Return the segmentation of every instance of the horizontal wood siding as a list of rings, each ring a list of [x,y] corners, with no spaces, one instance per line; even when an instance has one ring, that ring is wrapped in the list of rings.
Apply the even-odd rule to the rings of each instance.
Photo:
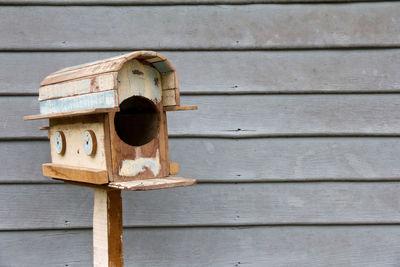
[[[396,182],[384,182],[380,183],[288,183],[266,184],[251,183],[235,184],[202,184],[192,187],[144,192],[123,191],[124,225],[128,227],[197,226],[268,225],[313,224],[391,224],[400,223],[400,184]],[[0,199],[2,203],[9,201],[9,205],[0,207],[0,229],[8,230],[90,228],[92,224],[93,189],[83,188],[61,184],[55,185],[0,185]]]
[[[40,81],[50,73],[66,67],[120,55],[137,49],[156,50],[166,56],[176,68],[179,79],[182,105],[198,105],[199,111],[168,112],[170,160],[180,164],[180,177],[196,178],[200,183],[193,187],[144,192],[123,192],[125,266],[398,266],[400,243],[400,165],[398,161],[400,148],[400,3],[396,1],[322,0],[149,0],[5,0],[0,3],[0,121],[0,247],[0,267],[87,266],[92,265],[92,232],[93,190],[65,184],[42,176],[41,164],[50,162],[49,145],[46,131],[39,131],[39,127],[48,125],[48,120],[24,122],[21,117],[39,113],[38,90]]]
[[[131,229],[125,229],[124,234],[125,263],[131,266],[165,266],[166,262],[173,262],[173,266],[185,267],[190,266],[276,266],[280,267],[295,266],[355,266],[359,267],[388,266],[398,266],[398,252],[400,248],[400,228],[396,226],[355,226],[351,227],[333,226],[310,226],[280,227],[228,227]],[[14,232],[0,232],[0,257],[5,266],[41,266],[45,267],[62,266],[91,266],[92,260],[92,241],[91,230],[73,230],[69,231],[55,230],[54,231]]]
[[[174,112],[168,114],[169,133],[173,136],[213,136],[236,137],[285,136],[324,135],[397,135],[400,131],[400,118],[397,113],[400,108],[400,94],[354,94],[350,95],[336,94],[303,94],[301,95],[251,95],[183,96],[181,101],[186,105],[196,105],[200,108],[196,111]],[[46,132],[36,130],[46,122],[44,121],[33,121],[25,122],[20,119],[25,115],[34,114],[39,114],[37,97],[0,97],[0,104],[5,109],[0,116],[0,137],[7,138],[22,138],[46,136]]]
[[[178,52],[159,51],[171,61],[178,71],[181,94],[200,94],[209,93],[213,94],[256,93],[309,93],[332,92],[338,93],[361,92],[400,92],[400,76],[397,71],[400,67],[400,49],[381,50],[377,49],[370,50],[321,50],[299,51],[212,51]],[[0,60],[6,67],[0,73],[0,94],[37,94],[39,84],[45,76],[54,71],[65,67],[116,56],[124,52],[9,52],[0,54]],[[15,73],[25,73],[16,79]]]
[[[193,138],[171,138],[169,144],[171,153],[170,160],[180,163],[180,176],[197,178],[201,182],[258,182],[279,181],[346,180],[353,181],[368,180],[400,180],[400,165],[396,156],[400,148],[400,139],[396,137],[363,137],[339,137],[335,138],[327,137],[308,137],[306,138],[251,138],[247,139]],[[19,141],[0,141],[0,160],[8,168],[3,168],[0,183],[50,183],[55,181],[42,176],[41,164],[50,162],[49,144],[47,140],[31,141]],[[198,158],[205,159],[199,163]]]
[[[120,6],[76,7],[27,6],[23,8],[10,6],[5,6],[0,9],[0,49],[13,50],[74,50],[127,49],[131,50],[144,48],[149,49],[264,49],[347,47],[398,47],[400,43],[400,25],[399,20],[400,2],[382,2],[380,3],[358,3],[343,5],[322,4],[318,5],[245,5],[207,6],[146,6],[138,7]],[[19,23],[14,23],[17,17]]]

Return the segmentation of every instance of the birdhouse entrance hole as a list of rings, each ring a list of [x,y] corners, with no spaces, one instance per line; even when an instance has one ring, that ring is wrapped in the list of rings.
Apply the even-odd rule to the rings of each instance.
[[[156,105],[152,101],[147,98],[139,96],[133,96],[123,101],[120,105],[120,111],[115,114],[114,122],[116,133],[123,142],[132,146],[141,146],[149,142],[155,138],[158,132],[160,120],[159,115],[159,111]]]

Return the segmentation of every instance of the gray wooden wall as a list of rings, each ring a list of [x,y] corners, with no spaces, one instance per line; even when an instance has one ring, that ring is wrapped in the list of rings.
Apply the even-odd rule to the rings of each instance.
[[[22,122],[22,116],[38,113],[37,86],[45,75],[60,68],[141,49],[154,50],[164,53],[176,67],[180,78],[183,104],[199,106],[200,110],[169,114],[171,160],[181,162],[181,176],[198,178],[199,186],[148,192],[123,192],[125,266],[400,266],[400,93],[400,3],[395,2],[300,0],[220,1],[196,0],[121,0],[112,2],[103,0],[2,0],[0,8],[0,165],[0,266],[90,266],[92,261],[91,227],[93,190],[57,183],[41,176],[41,164],[49,161],[49,148],[45,132],[37,130],[47,122]]]

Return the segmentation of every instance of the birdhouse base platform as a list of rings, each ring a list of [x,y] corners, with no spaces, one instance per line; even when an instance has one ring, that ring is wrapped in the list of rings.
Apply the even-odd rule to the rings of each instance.
[[[122,190],[139,191],[152,190],[168,188],[187,186],[193,185],[196,183],[196,179],[185,178],[171,177],[166,178],[158,178],[138,180],[123,182],[113,182],[108,184],[108,187]]]
[[[171,177],[166,177],[164,178],[156,178],[136,180],[124,182],[112,182],[108,184],[101,185],[97,184],[91,184],[82,182],[62,180],[64,183],[73,185],[100,189],[111,190],[117,190],[140,191],[157,190],[162,189],[169,188],[190,186],[196,184],[196,180],[191,178]],[[58,181],[59,179],[54,178]]]

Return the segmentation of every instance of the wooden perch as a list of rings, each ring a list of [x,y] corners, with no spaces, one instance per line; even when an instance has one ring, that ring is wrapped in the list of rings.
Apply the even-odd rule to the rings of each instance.
[[[196,110],[199,108],[196,106],[166,106],[165,108],[164,106],[164,111],[177,111],[192,110]]]

